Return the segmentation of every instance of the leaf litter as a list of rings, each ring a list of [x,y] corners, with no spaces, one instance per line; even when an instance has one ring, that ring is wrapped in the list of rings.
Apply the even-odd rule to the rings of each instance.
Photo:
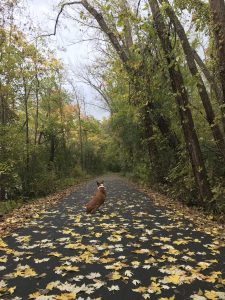
[[[0,299],[78,299],[82,300],[118,299],[199,299],[225,299],[225,245],[221,240],[221,236],[217,230],[207,228],[204,232],[192,222],[184,218],[180,210],[169,209],[155,206],[146,195],[120,179],[107,177],[108,198],[102,212],[94,215],[86,215],[84,205],[92,193],[94,184],[92,181],[69,196],[62,202],[38,212],[35,218],[27,219],[25,225],[7,237],[0,239]]]

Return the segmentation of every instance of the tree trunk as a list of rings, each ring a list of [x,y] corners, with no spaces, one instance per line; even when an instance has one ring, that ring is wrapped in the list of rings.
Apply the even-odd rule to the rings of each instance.
[[[209,83],[211,87],[211,88],[214,92],[216,99],[220,107],[222,124],[223,125],[224,135],[225,133],[225,108],[223,105],[223,96],[222,91],[218,85],[214,77],[208,69],[205,64],[202,60],[201,58],[195,50],[193,50],[195,60],[205,77]]]
[[[157,33],[162,45],[167,62],[171,85],[178,107],[181,124],[183,131],[186,145],[189,155],[196,183],[202,203],[212,198],[212,194],[210,189],[206,171],[199,143],[195,129],[193,120],[189,105],[188,93],[184,85],[183,77],[179,67],[176,63],[174,55],[173,56],[172,46],[168,36],[168,32],[162,17],[157,0],[148,0],[150,5],[153,16],[155,26]]]
[[[157,159],[158,152],[156,144],[154,140],[153,122],[151,114],[151,109],[149,103],[147,103],[143,108],[141,113],[143,116],[144,134],[147,141],[148,151],[149,157],[152,162]]]
[[[0,109],[1,107],[0,114],[0,123],[3,129],[4,127],[5,129],[6,123],[7,125],[6,114],[5,99],[3,91],[1,81],[0,83]],[[4,174],[0,174],[0,201],[2,201],[6,200],[6,196],[5,198],[6,193],[6,189],[4,185],[5,180],[4,179],[5,175]],[[6,148],[5,146],[4,139],[0,139],[0,156],[2,160],[3,161],[4,161],[4,157],[7,152],[5,148]],[[6,134],[5,133],[2,129],[0,133],[2,137]]]
[[[188,67],[192,76],[196,79],[196,83],[199,95],[201,100],[206,114],[206,118],[210,126],[214,140],[217,146],[219,151],[223,157],[225,162],[225,143],[224,136],[220,129],[219,125],[215,121],[215,114],[212,107],[207,91],[201,76],[196,65],[192,48],[189,42],[184,29],[169,3],[168,0],[160,0],[161,4],[166,3],[167,5],[166,12],[171,22],[172,22],[179,37],[185,54]]]
[[[37,142],[38,145],[42,144],[41,143],[42,138],[44,135],[43,131],[40,131],[39,134]]]
[[[53,135],[51,135],[50,140],[50,152],[49,161],[50,163],[54,163],[55,155],[55,136]]]
[[[4,187],[0,187],[0,201],[2,201],[6,200],[5,195],[5,188]]]
[[[34,143],[36,146],[37,142],[38,129],[39,123],[39,81],[37,72],[37,68],[36,71],[36,75],[35,73],[36,83],[35,93],[36,97],[36,108],[35,125],[35,132]]]
[[[131,46],[132,48],[133,42],[132,33],[132,29],[131,27],[129,14],[131,11],[130,7],[129,6],[129,2],[128,4],[127,0],[121,0],[120,4],[122,9],[122,13],[124,17],[124,28],[125,42],[124,40],[125,49],[126,49],[129,56],[130,52],[129,50]]]
[[[174,150],[176,149],[179,144],[178,138],[177,137],[175,133],[171,130],[170,121],[167,119],[161,114],[156,116],[157,125],[160,130],[162,134],[168,141],[169,146]]]
[[[83,141],[82,130],[81,117],[80,106],[77,98],[78,113],[79,129],[79,134],[80,150],[80,161],[82,172],[84,169],[84,161],[83,146]]]
[[[210,7],[212,18],[213,29],[215,38],[215,41],[217,52],[219,71],[220,79],[222,88],[223,96],[223,104],[225,104],[225,4],[224,0],[209,0]]]
[[[26,171],[28,175],[29,167],[29,122],[28,105],[28,96],[26,90],[26,86],[25,88],[25,93],[24,97],[25,107],[25,114],[26,120],[25,131],[25,135],[26,151]]]
[[[124,65],[127,70],[130,70],[130,68],[127,63],[128,62],[128,58],[127,54],[125,50],[120,44],[120,43],[115,35],[112,30],[110,30],[101,13],[98,12],[94,7],[89,4],[87,0],[82,0],[81,3],[89,13],[93,16],[100,26],[102,30],[108,37],[110,41],[120,58]]]

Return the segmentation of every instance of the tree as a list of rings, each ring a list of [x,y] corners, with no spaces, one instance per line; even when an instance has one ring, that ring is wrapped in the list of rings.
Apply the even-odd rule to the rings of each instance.
[[[206,170],[203,159],[192,116],[189,106],[189,101],[187,92],[184,83],[182,74],[178,65],[176,65],[175,58],[173,57],[173,53],[172,46],[168,37],[168,32],[166,28],[156,0],[149,0],[150,5],[157,33],[161,42],[164,51],[168,66],[168,70],[171,82],[171,86],[174,93],[178,108],[180,116],[181,125],[184,133],[184,137],[189,154],[193,171],[200,195],[202,201],[206,202],[211,199],[212,196],[207,177]]]
[[[214,33],[217,52],[218,62],[218,67],[221,85],[222,86],[223,98],[223,103],[225,106],[225,63],[224,59],[225,55],[225,4],[224,0],[211,0],[209,1],[212,19],[212,25]]]
[[[184,51],[188,67],[193,77],[195,78],[198,91],[200,97],[205,111],[207,120],[212,131],[213,136],[216,143],[221,154],[225,161],[225,136],[220,129],[219,125],[216,122],[216,117],[205,85],[196,65],[194,56],[194,52],[190,44],[184,29],[181,23],[172,8],[168,1],[169,0],[159,0],[162,4],[166,3],[166,12],[175,28],[175,32],[176,31],[180,39],[182,47]]]

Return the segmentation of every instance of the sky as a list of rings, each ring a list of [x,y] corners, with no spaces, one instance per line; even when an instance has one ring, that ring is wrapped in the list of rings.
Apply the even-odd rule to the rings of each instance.
[[[90,42],[78,42],[82,40],[83,34],[79,25],[76,21],[67,21],[61,17],[57,31],[56,37],[46,38],[53,42],[53,50],[55,48],[56,56],[61,59],[68,68],[71,68],[77,72],[85,66],[83,65],[91,64],[97,54],[94,43]],[[42,32],[49,33],[53,33],[54,30],[55,20],[59,10],[56,6],[59,0],[26,0],[31,17],[34,24],[40,27]],[[95,118],[100,120],[105,117],[109,117],[109,113],[105,110],[98,108],[105,105],[101,103],[100,96],[92,88],[80,82],[76,82],[80,92],[84,96],[85,102],[85,110],[88,115],[93,115]]]

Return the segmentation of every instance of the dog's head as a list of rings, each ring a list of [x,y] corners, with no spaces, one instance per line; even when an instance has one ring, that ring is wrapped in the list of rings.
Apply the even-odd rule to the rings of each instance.
[[[99,190],[104,190],[105,191],[104,181],[98,182],[97,180],[97,185]]]

